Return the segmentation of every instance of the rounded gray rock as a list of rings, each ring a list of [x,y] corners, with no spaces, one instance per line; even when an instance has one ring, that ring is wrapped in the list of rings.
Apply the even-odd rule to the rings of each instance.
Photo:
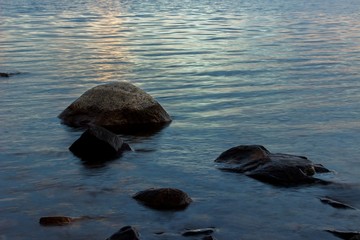
[[[151,96],[141,89],[127,81],[122,81],[120,82],[105,84],[97,86],[87,91],[65,109],[59,116],[64,124],[74,127],[82,127],[92,125],[90,124],[108,127],[118,127],[131,125],[154,124],[165,124],[171,122],[171,118],[161,105]]]

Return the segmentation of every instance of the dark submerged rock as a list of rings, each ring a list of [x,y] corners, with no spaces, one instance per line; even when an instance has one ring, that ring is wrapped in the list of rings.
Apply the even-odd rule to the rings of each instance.
[[[204,240],[216,240],[216,238],[212,237],[214,236],[208,235],[206,236],[205,236],[201,239]]]
[[[326,231],[330,233],[331,233],[339,238],[346,240],[359,240],[360,238],[360,232],[356,231],[346,231],[330,230],[324,230]]]
[[[318,183],[326,184],[326,181],[312,177],[316,173],[330,172],[330,171],[321,165],[312,163],[310,160],[303,156],[299,156],[279,153],[272,153],[264,147],[260,145],[240,145],[224,152],[214,161],[223,165],[220,169],[234,172],[243,173],[248,176],[263,182],[281,186],[293,186]]]
[[[48,216],[46,217],[41,217],[39,221],[40,224],[44,226],[61,226],[70,224],[77,221],[93,219],[102,219],[105,217],[98,217],[84,216],[76,217],[58,216]]]
[[[124,151],[131,150],[130,146],[126,143],[117,135],[100,126],[90,126],[68,149],[76,156],[80,158],[85,161],[100,162],[110,160],[120,156]]]
[[[141,89],[128,82],[121,82],[105,84],[97,86],[87,91],[64,110],[59,116],[64,124],[74,127],[83,127],[92,124],[114,129],[122,130],[133,129],[137,130],[144,126],[147,131],[153,126],[158,129],[160,126],[165,125],[171,122],[171,118],[159,103],[151,96]]]
[[[188,229],[184,231],[183,231],[182,235],[185,236],[189,236],[202,235],[206,235],[210,234],[214,232],[214,228],[202,228],[198,229]]]
[[[8,73],[0,72],[0,77],[10,77],[10,74]]]
[[[110,237],[105,240],[138,240],[140,239],[140,235],[136,229],[134,227],[130,226],[127,226],[123,227],[117,232]]]
[[[320,200],[322,203],[327,204],[335,208],[342,209],[351,209],[356,210],[356,208],[352,206],[337,200],[333,199],[329,197],[321,197]]]
[[[147,206],[155,209],[162,210],[181,210],[186,208],[193,200],[184,192],[178,189],[172,188],[160,188],[156,189],[152,188],[137,193],[132,197]]]
[[[74,221],[73,220],[71,217],[61,216],[49,216],[47,217],[41,217],[39,221],[40,224],[44,226],[62,226],[70,224]]]
[[[3,77],[8,78],[14,75],[21,74],[18,72],[0,72],[0,77]]]

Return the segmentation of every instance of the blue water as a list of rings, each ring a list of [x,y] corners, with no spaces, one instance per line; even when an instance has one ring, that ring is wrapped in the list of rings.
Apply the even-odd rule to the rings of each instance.
[[[360,210],[337,210],[321,203],[317,197],[328,195],[360,208],[359,162],[360,158],[360,2],[356,0],[279,0],[269,1],[247,0],[200,1],[182,0],[133,0],[72,0],[0,0],[0,72],[20,72],[9,78],[0,78],[0,239],[105,239],[124,225],[134,225],[145,239],[185,239],[178,234],[186,228],[216,227],[215,237],[222,240],[283,239],[338,239],[322,230],[332,228],[340,230],[360,230]],[[153,136],[122,136],[136,150],[100,168],[89,168],[67,150],[82,133],[60,124],[57,115],[85,91],[94,86],[119,80],[127,80],[140,87],[156,98],[173,118],[172,124]],[[318,163],[323,164],[335,172],[322,177],[339,184],[325,187],[276,188],[236,174],[219,171],[213,161],[222,151],[241,144],[263,144],[269,151],[303,155]],[[139,205],[131,197],[134,193],[149,187],[177,187],[188,193],[195,201],[183,212],[158,212]],[[82,216],[86,215],[100,218],[82,221],[66,227],[43,227],[38,224],[39,217],[50,215]],[[164,235],[153,234],[164,230]]]

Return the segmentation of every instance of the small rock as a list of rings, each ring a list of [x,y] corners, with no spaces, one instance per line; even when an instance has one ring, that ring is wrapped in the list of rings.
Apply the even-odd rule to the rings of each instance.
[[[7,72],[9,73],[4,72],[0,72],[0,77],[6,77],[6,78],[10,77],[14,75],[21,74],[18,72]]]
[[[134,227],[130,226],[127,226],[123,227],[117,232],[110,237],[105,240],[138,240],[140,239],[140,235],[136,229]]]
[[[152,208],[160,210],[180,210],[186,208],[193,200],[184,192],[178,189],[172,188],[160,188],[156,189],[152,188],[137,193],[132,197],[145,205]]]
[[[10,74],[8,73],[0,72],[0,77],[10,77]]]
[[[335,208],[344,209],[353,209],[355,210],[356,208],[345,203],[343,203],[337,200],[335,200],[329,197],[324,197],[320,198],[320,201],[326,204],[328,204],[333,207]]]
[[[91,126],[77,140],[70,146],[69,150],[76,156],[80,158],[85,161],[90,161],[99,162],[108,160],[113,159],[121,155],[122,151],[131,150],[130,146],[126,143],[117,135],[100,126]]]
[[[347,240],[356,240],[360,239],[360,232],[354,231],[346,231],[330,230],[324,230],[342,239]]]
[[[39,221],[40,224],[44,226],[60,226],[67,225],[73,222],[73,219],[71,217],[61,216],[50,216],[48,217],[41,217]]]
[[[203,228],[199,229],[189,229],[185,230],[182,234],[184,236],[190,236],[199,235],[210,234],[214,232],[214,228]]]

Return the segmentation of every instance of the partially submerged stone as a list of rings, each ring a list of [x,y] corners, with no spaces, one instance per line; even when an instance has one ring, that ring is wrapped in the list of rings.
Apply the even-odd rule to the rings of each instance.
[[[134,227],[130,226],[127,226],[123,227],[117,232],[110,237],[105,240],[138,240],[140,239],[140,235],[136,229]]]
[[[92,124],[117,129],[140,128],[145,125],[147,129],[153,126],[157,128],[160,125],[164,125],[171,122],[171,118],[161,105],[151,96],[141,89],[128,82],[120,82],[105,84],[97,86],[87,91],[64,110],[59,116],[64,124],[74,127],[84,127]]]
[[[356,208],[350,205],[345,203],[338,200],[336,200],[330,197],[326,196],[327,197],[323,197],[319,198],[322,203],[327,204],[335,208],[342,209],[351,209],[356,210]]]
[[[214,232],[214,228],[210,227],[208,228],[191,229],[187,229],[184,231],[182,233],[183,236],[189,236],[204,235],[208,235]]]
[[[204,240],[216,240],[216,238],[212,237],[214,236],[208,235],[206,236],[205,236],[201,239]]]
[[[360,238],[360,232],[356,231],[342,231],[327,229],[329,230],[324,230],[342,239],[347,240],[359,240]]]
[[[272,153],[264,147],[260,145],[239,145],[241,146],[234,147],[222,153],[215,161],[222,165],[220,169],[234,172],[243,173],[248,176],[261,181],[275,185],[286,186],[295,186],[304,184],[323,183],[328,183],[312,176],[316,173],[329,172],[329,170],[319,164],[315,164],[305,157],[287,154],[276,153]]]
[[[4,78],[12,77],[12,76],[20,74],[20,72],[0,72],[0,77],[6,77]]]
[[[61,216],[50,216],[46,217],[41,217],[39,221],[40,224],[44,226],[62,226],[70,224],[74,221],[71,217]]]
[[[92,219],[103,219],[103,217],[98,217],[84,216],[76,217],[58,216],[47,216],[45,217],[41,217],[39,221],[40,224],[44,226],[62,226],[70,224],[77,221]]]
[[[152,188],[137,193],[132,197],[147,206],[155,209],[162,210],[180,210],[186,208],[193,200],[184,192],[178,189],[174,188],[160,188],[156,189]]]
[[[12,76],[15,75],[19,74],[19,72],[0,72],[0,77],[4,77],[7,78]]]
[[[10,77],[10,74],[9,73],[1,72],[0,73],[0,77]]]
[[[131,150],[130,146],[126,143],[117,135],[100,126],[90,126],[68,149],[76,156],[80,158],[85,161],[94,161],[99,162],[108,160],[113,159],[120,156],[123,152],[127,150]]]

